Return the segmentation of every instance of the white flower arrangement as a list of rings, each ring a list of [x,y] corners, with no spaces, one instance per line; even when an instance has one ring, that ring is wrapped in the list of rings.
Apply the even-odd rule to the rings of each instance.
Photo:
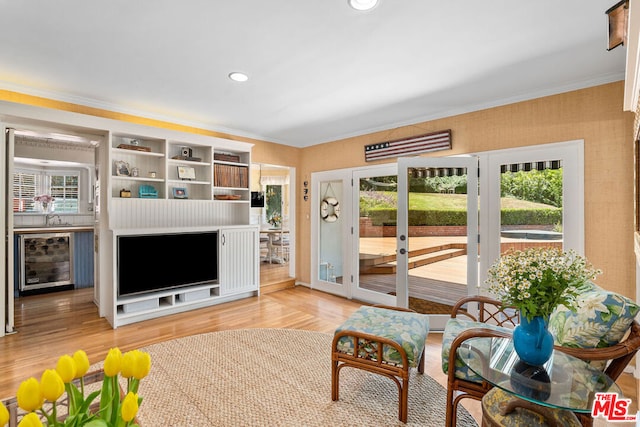
[[[486,282],[489,286],[489,291],[495,295],[501,301],[504,306],[511,306],[520,310],[521,314],[530,320],[535,316],[548,317],[560,303],[574,312],[576,308],[576,298],[580,293],[581,289],[586,283],[602,273],[600,269],[595,269],[586,259],[572,250],[564,252],[558,248],[546,248],[530,248],[523,251],[512,251],[505,254],[488,270],[488,278]]]

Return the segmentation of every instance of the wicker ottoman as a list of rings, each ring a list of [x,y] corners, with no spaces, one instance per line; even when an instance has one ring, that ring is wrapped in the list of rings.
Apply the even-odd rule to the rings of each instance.
[[[409,367],[417,367],[420,373],[424,373],[424,351],[428,330],[428,316],[404,309],[378,306],[362,306],[343,324],[336,330],[332,344],[332,401],[339,400],[339,372],[344,367],[354,367],[391,378],[398,385],[399,397],[399,420],[407,423]]]

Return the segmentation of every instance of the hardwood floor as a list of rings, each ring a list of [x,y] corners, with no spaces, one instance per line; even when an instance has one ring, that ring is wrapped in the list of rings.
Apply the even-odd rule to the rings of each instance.
[[[262,294],[278,291],[287,288],[295,287],[295,278],[291,277],[289,271],[289,263],[284,264],[270,263],[264,261],[260,263],[260,290]]]
[[[0,399],[15,395],[20,382],[32,376],[39,379],[44,369],[54,367],[60,355],[74,353],[78,348],[86,351],[92,364],[102,360],[110,348],[116,346],[125,351],[176,338],[200,333],[243,328],[291,328],[331,333],[359,307],[361,303],[299,286],[259,296],[124,326],[113,330],[105,319],[98,317],[98,310],[92,300],[93,289],[87,289],[16,298],[16,333],[0,338]],[[433,332],[428,335],[426,354],[426,372],[446,388],[446,378],[441,369],[441,334]],[[619,382],[626,397],[633,399],[634,409],[637,401],[636,382],[630,374],[624,374]],[[481,416],[480,403],[466,398],[462,403],[478,421]]]

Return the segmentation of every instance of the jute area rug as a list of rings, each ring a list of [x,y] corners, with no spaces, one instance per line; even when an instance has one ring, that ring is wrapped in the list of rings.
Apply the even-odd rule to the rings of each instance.
[[[138,418],[142,426],[402,426],[397,417],[398,407],[397,386],[389,379],[352,368],[341,369],[340,401],[331,401],[331,335],[315,332],[285,329],[246,329],[217,332],[192,336],[152,345],[143,349],[151,354],[152,368],[148,377],[142,380],[139,391],[143,399]],[[444,388],[429,376],[419,374],[413,369],[409,387],[408,426],[444,426],[446,393]],[[458,426],[477,426],[475,421],[464,408],[459,407]]]

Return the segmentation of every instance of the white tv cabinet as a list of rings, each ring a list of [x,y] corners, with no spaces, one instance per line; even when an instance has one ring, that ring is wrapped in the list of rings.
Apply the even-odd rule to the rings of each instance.
[[[206,227],[171,229],[114,230],[113,235],[114,261],[114,269],[113,273],[114,283],[111,308],[113,315],[110,322],[114,328],[132,323],[239,299],[259,295],[259,227],[252,225],[227,227]],[[117,297],[117,237],[124,235],[140,235],[204,232],[207,231],[218,231],[218,281],[214,283],[196,285],[158,291],[152,291],[137,295]]]

